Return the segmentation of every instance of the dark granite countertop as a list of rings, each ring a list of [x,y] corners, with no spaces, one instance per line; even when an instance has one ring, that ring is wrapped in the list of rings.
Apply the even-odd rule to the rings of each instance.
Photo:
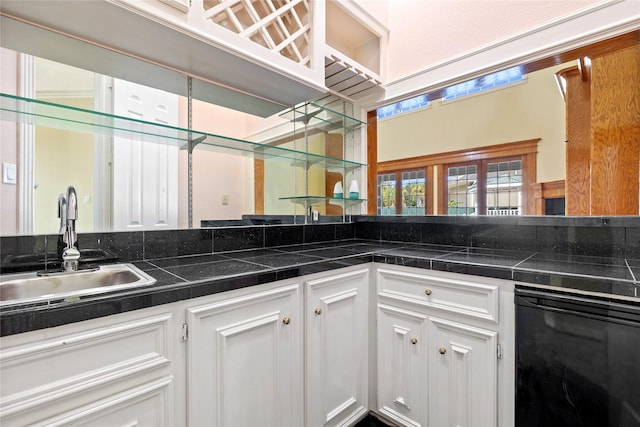
[[[360,240],[345,240],[319,243],[200,255],[173,257],[134,262],[132,263],[158,281],[153,285],[136,289],[90,296],[72,301],[52,300],[31,304],[6,305],[0,308],[0,337],[125,312],[309,274],[327,271],[348,266],[375,262],[504,279],[567,291],[588,292],[600,297],[615,299],[640,300],[640,260],[565,255],[537,252],[516,251],[409,243],[400,243]]]

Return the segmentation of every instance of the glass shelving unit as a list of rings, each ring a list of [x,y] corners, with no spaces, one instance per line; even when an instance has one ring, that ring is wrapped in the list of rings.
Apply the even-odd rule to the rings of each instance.
[[[353,150],[354,146],[356,131],[365,127],[366,123],[352,117],[347,110],[353,108],[350,104],[336,98],[334,102],[322,104],[315,102],[308,102],[289,109],[280,114],[280,117],[286,120],[290,128],[290,135],[294,135],[305,143],[304,152],[309,151],[308,141],[310,137],[319,133],[338,135],[342,145],[342,164],[332,164],[325,167],[326,172],[339,173],[344,186],[348,187],[348,178],[355,178],[358,169],[368,166],[346,159],[358,157]],[[278,199],[289,201],[303,207],[307,220],[311,215],[312,207],[326,204],[341,207],[343,220],[346,220],[348,208],[365,202],[366,199],[335,198],[330,195],[313,195],[309,185],[309,172],[315,165],[312,158],[305,162],[300,162],[296,166],[305,168],[305,188],[294,196],[285,196]]]
[[[273,159],[286,161],[298,165],[316,165],[330,169],[340,170],[345,168],[352,170],[366,165],[359,162],[330,157],[263,143],[232,138],[214,134],[155,123],[89,110],[6,94],[0,92],[0,119],[4,121],[16,122],[93,134],[99,134],[117,137],[131,137],[132,135],[149,142],[174,145],[186,150],[190,140],[195,148],[206,150],[251,156],[256,159]]]

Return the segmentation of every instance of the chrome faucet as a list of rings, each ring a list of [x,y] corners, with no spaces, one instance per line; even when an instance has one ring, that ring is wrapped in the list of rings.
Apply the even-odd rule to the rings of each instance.
[[[68,272],[71,271],[77,271],[80,257],[80,253],[76,246],[77,242],[77,234],[75,228],[75,222],[78,216],[77,207],[77,196],[75,188],[69,185],[66,196],[61,193],[58,197],[58,216],[60,219],[60,231],[63,235],[63,241],[66,245],[62,253],[63,269]]]

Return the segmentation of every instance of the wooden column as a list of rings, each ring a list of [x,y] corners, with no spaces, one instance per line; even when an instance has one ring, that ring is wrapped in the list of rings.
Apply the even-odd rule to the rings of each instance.
[[[254,215],[264,215],[264,160],[260,159],[254,159]]]
[[[325,155],[329,157],[342,159],[344,155],[343,142],[343,136],[340,134],[328,134],[325,135]],[[342,181],[344,191],[347,192],[350,184],[344,181],[343,173],[326,171],[325,174],[325,191],[327,196],[332,196],[334,187],[337,182]],[[342,207],[334,204],[332,204],[327,201],[325,215],[342,215],[343,211]],[[348,197],[348,193],[346,193],[346,197]]]
[[[591,129],[592,135],[591,158],[591,215],[639,215],[640,147],[640,45],[618,51],[593,58],[591,98]]]
[[[567,106],[566,113],[566,185],[565,193],[566,215],[590,215],[591,195],[590,191],[591,137],[591,126],[590,122],[591,100],[590,82],[586,74],[581,73],[577,66],[561,71],[557,74],[564,78],[566,83],[565,101]]]

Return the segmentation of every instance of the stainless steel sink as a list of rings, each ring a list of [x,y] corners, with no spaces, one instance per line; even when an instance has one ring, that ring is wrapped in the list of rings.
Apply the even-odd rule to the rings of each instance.
[[[84,296],[154,284],[156,280],[131,264],[113,264],[100,266],[97,270],[89,271],[64,272],[45,275],[39,275],[35,272],[11,274],[0,276],[0,305],[12,304],[20,302],[34,302],[51,299],[73,299]]]

